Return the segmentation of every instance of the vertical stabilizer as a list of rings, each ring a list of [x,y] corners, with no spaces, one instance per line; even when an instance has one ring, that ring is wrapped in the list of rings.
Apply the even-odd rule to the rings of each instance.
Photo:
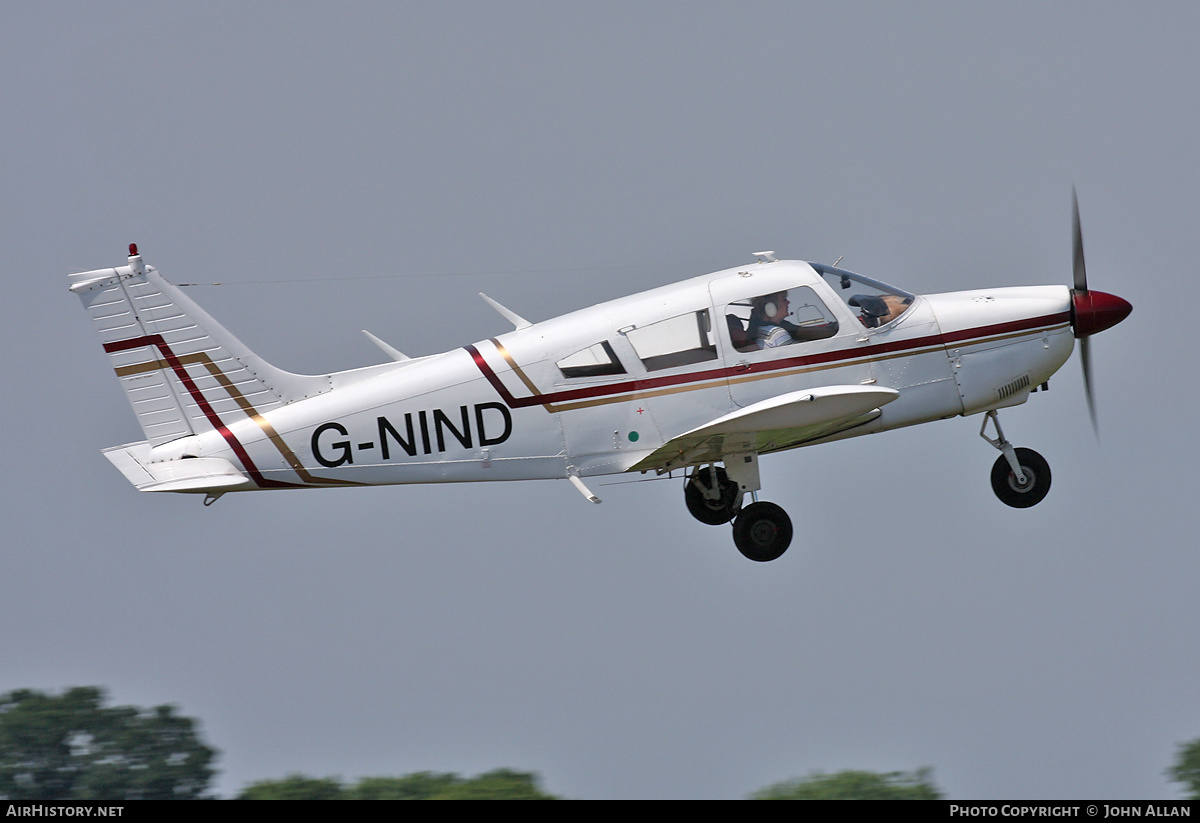
[[[132,243],[127,266],[70,274],[70,287],[82,300],[151,447],[221,427],[231,420],[260,413],[329,390],[329,377],[297,375],[282,371],[263,361],[150,266],[145,265]]]

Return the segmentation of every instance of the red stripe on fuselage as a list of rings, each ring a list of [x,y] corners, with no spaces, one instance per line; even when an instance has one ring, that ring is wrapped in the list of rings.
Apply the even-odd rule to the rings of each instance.
[[[481,354],[473,344],[465,347],[479,369],[510,408],[514,408],[540,404],[541,401],[535,398],[525,398],[525,403],[511,395],[511,394],[486,362]]]
[[[1046,326],[1051,326],[1070,322],[1070,312],[1065,311],[1060,313],[1017,321],[1013,321],[968,329],[943,334],[939,337],[944,344],[954,343],[977,338],[986,338],[994,335],[1035,329]]]
[[[868,349],[840,349],[821,353],[682,374],[627,381],[518,398],[511,394],[474,345],[465,347],[484,376],[511,408],[561,403],[590,398],[630,393],[689,383],[726,379],[754,374],[877,356],[890,353],[925,348],[933,346],[942,347],[955,343],[1044,327],[1069,322],[1069,311],[1056,314],[995,324],[952,332],[870,345]]]

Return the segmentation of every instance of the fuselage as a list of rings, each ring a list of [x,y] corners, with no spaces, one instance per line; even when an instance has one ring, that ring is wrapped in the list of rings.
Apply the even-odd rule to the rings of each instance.
[[[837,270],[794,261],[772,261],[730,269],[577,311],[441,354],[329,375],[329,391],[271,409],[221,420],[222,428],[156,446],[151,460],[219,456],[243,467],[249,459],[254,487],[416,483],[582,477],[628,471],[672,438],[737,410],[781,394],[826,386],[868,385],[895,389],[900,395],[869,420],[806,440],[763,443],[760,451],[769,452],[1019,404],[1066,361],[1072,349],[1070,289],[1059,286],[1008,288],[916,296]],[[788,296],[797,342],[762,349],[752,335],[765,338],[762,306],[770,295]]]

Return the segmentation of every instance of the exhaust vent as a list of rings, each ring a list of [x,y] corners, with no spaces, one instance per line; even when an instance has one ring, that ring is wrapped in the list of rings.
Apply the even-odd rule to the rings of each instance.
[[[998,399],[1002,400],[1010,397],[1026,389],[1030,386],[1030,379],[1029,375],[1024,375],[1012,381],[1011,381],[998,389]]]

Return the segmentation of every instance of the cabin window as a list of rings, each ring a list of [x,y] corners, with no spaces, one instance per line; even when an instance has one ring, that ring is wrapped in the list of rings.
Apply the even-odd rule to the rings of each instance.
[[[718,359],[717,351],[712,332],[710,312],[704,309],[625,331],[626,337],[648,371],[653,371]]]
[[[600,376],[625,374],[626,372],[608,341],[602,341],[560,360],[556,364],[565,378],[595,377]]]
[[[725,317],[731,342],[737,351],[750,352],[832,337],[839,329],[838,321],[810,287],[796,287],[791,289],[751,297],[728,304],[725,309]]]
[[[878,328],[891,322],[907,312],[915,300],[915,296],[881,282],[851,272],[820,265],[812,266],[845,301],[865,328]]]

